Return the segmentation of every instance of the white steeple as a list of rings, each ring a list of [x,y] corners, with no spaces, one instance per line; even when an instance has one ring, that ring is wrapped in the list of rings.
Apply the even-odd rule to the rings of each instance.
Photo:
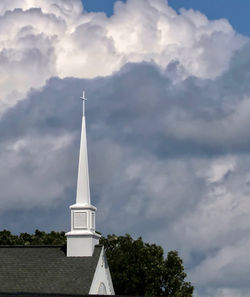
[[[77,191],[76,200],[76,204],[86,204],[90,205],[90,197],[89,180],[88,163],[87,148],[86,131],[85,110],[85,104],[86,100],[85,93],[83,90],[83,97],[81,97],[83,104],[82,128],[81,133],[81,139],[80,150],[79,159],[78,174]]]
[[[70,206],[71,212],[71,232],[66,233],[67,239],[67,256],[77,257],[86,256],[92,256],[95,245],[99,243],[100,235],[95,232],[95,216],[96,208],[91,205],[89,182],[88,162],[87,147],[86,132],[85,109],[85,104],[86,100],[85,93],[83,90],[83,95],[81,98],[83,102],[83,110],[82,123],[81,138],[79,158],[78,173],[77,189],[76,200],[76,204]]]

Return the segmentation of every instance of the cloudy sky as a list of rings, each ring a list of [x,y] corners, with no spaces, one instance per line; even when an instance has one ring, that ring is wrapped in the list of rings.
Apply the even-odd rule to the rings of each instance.
[[[0,215],[0,226],[15,233],[42,230],[70,230],[69,205],[74,203],[75,196],[82,106],[79,98],[84,87],[87,93],[87,124],[92,203],[98,207],[97,229],[106,235],[110,233],[140,235],[146,241],[162,245],[166,251],[176,248],[184,260],[189,279],[196,286],[196,297],[250,297],[250,291],[250,128],[250,39],[249,3],[245,0],[212,0],[208,1],[194,0],[135,0],[120,1],[74,0],[0,0]]]

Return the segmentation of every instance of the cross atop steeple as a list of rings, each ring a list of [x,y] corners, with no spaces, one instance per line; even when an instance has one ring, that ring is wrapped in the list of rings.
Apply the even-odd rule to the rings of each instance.
[[[82,97],[79,97],[82,99],[83,103],[83,116],[85,116],[85,104],[87,100],[87,98],[85,96],[85,90],[83,90],[83,94]]]

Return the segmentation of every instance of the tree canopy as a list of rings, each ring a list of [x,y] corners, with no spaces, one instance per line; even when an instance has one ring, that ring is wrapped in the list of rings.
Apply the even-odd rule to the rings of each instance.
[[[4,231],[0,231],[0,245],[65,245],[66,241],[65,232],[58,232],[52,231],[48,233],[41,231],[37,230],[36,229],[34,234],[24,233],[20,233],[20,235],[13,235],[10,231],[6,230],[2,230]]]
[[[161,247],[154,244],[144,243],[141,237],[135,240],[130,235],[122,236],[108,235],[107,238],[102,237],[101,242],[105,247],[109,265],[115,289],[116,294],[121,295],[148,296],[188,297],[193,296],[193,287],[190,283],[185,281],[186,275],[184,269],[182,260],[178,255],[178,251],[170,251],[164,260],[164,251]]]
[[[194,289],[190,282],[185,281],[186,277],[182,260],[179,256],[177,251],[169,251],[165,260],[163,248],[156,245],[143,242],[141,237],[135,240],[129,235],[121,236],[109,235],[106,237],[102,237],[100,243],[104,245],[109,265],[116,294],[121,295],[148,296],[186,297],[192,297]],[[22,233],[19,235],[13,235],[10,231],[4,230],[0,232],[0,245],[65,245],[66,241],[65,232],[57,232],[53,231],[48,233],[36,230],[34,234]]]

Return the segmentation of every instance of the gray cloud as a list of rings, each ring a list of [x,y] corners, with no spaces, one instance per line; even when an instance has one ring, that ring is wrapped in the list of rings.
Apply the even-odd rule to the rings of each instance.
[[[97,229],[105,233],[130,233],[136,236],[141,235],[146,240],[160,244],[166,249],[178,249],[184,258],[191,279],[197,287],[200,296],[250,296],[247,253],[249,246],[248,234],[250,229],[249,216],[250,170],[249,110],[250,106],[249,65],[248,45],[233,57],[229,70],[213,81],[192,77],[180,82],[171,79],[180,66],[177,61],[164,73],[152,64],[128,64],[112,76],[93,79],[51,78],[42,89],[30,91],[26,99],[7,111],[0,119],[0,146],[1,226],[17,231],[33,231],[33,228],[67,230],[69,226],[69,205],[74,203],[80,132],[81,109],[80,95],[83,87],[87,90],[87,125],[90,165],[92,201],[98,208]]]

